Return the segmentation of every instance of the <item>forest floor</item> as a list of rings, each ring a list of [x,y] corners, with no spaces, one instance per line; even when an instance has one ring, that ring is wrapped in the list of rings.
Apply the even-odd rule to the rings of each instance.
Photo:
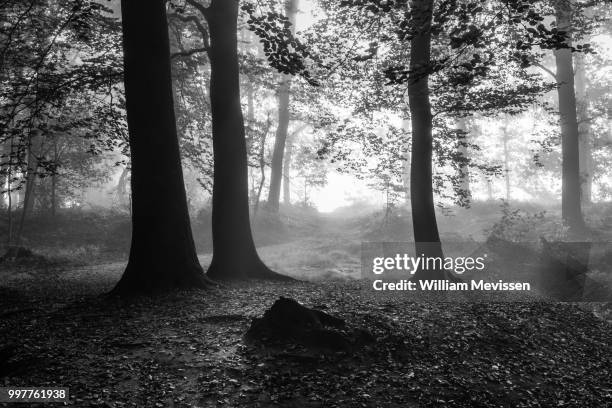
[[[359,278],[359,236],[345,221],[312,227],[317,232],[293,241],[259,248],[263,259],[276,270],[308,280],[289,283],[247,282],[207,291],[187,291],[150,299],[117,300],[104,297],[123,272],[124,262],[63,267],[0,269],[0,346],[15,345],[18,371],[0,379],[0,386],[69,386],[70,406],[85,407],[421,407],[612,407],[612,325],[604,318],[574,304],[546,302],[485,303],[417,302],[404,296],[394,297],[375,296]],[[268,348],[246,342],[243,337],[253,318],[259,317],[281,296],[293,298],[301,303],[345,319],[348,329],[365,329],[371,333],[375,341],[351,352],[291,345]],[[209,254],[200,258],[205,267],[210,260]]]

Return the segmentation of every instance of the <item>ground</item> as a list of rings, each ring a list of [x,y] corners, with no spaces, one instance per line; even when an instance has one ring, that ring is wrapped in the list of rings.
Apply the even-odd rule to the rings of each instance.
[[[546,407],[553,406],[598,407],[612,406],[612,331],[609,324],[574,306],[545,303],[508,303],[486,304],[435,303],[423,304],[365,296],[359,283],[309,283],[276,284],[268,283],[232,285],[217,291],[176,293],[157,299],[140,299],[129,302],[112,301],[97,297],[71,298],[60,290],[44,299],[29,298],[30,302],[14,302],[0,324],[1,341],[18,345],[18,358],[24,361],[23,372],[4,379],[4,385],[69,386],[72,406],[140,407],[193,406],[270,407],[413,407],[442,406],[473,407]],[[325,350],[304,350],[300,346],[270,349],[244,343],[243,335],[253,317],[261,316],[280,294],[346,319],[348,327],[367,328],[377,341],[359,351],[338,353]]]
[[[18,371],[0,379],[0,386],[69,386],[71,406],[84,407],[478,407],[612,407],[612,327],[606,317],[578,304],[543,302],[486,303],[416,302],[405,296],[375,296],[359,279],[359,228],[349,221],[336,221],[316,226],[305,236],[259,248],[263,259],[278,270],[308,280],[290,283],[246,282],[206,291],[190,291],[124,301],[103,297],[118,279],[126,262],[87,264],[38,264],[17,268],[0,268],[0,346],[14,345]],[[293,298],[303,304],[345,319],[348,330],[364,329],[376,340],[356,350],[338,352],[322,348],[306,348],[292,344],[267,347],[247,342],[243,337],[253,319],[262,315],[281,296]],[[200,257],[204,267],[210,260],[210,254]]]

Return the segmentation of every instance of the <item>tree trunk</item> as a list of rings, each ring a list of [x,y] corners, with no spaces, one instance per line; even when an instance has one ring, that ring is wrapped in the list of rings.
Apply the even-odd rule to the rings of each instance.
[[[411,165],[410,154],[410,146],[408,142],[411,124],[410,120],[402,120],[402,128],[404,131],[404,135],[406,135],[405,147],[402,153],[403,158],[402,167],[402,181],[404,192],[405,202],[407,206],[410,202],[410,169]]]
[[[458,176],[459,178],[458,189],[457,193],[459,198],[459,205],[467,207],[471,202],[470,171],[468,163],[469,163],[469,154],[467,146],[468,138],[468,133],[467,129],[466,118],[458,118],[457,123],[457,129],[459,132],[458,138],[457,153],[460,161],[458,166],[459,172]]]
[[[253,241],[249,217],[247,158],[244,124],[240,100],[238,59],[237,54],[237,32],[238,0],[212,0],[206,13],[210,34],[211,48],[209,54],[211,67],[210,90],[212,120],[214,167],[214,181],[212,203],[213,258],[207,273],[210,278],[217,279],[278,278],[283,277],[268,269],[259,258]]]
[[[259,156],[260,176],[260,180],[255,199],[253,213],[254,218],[257,215],[261,198],[261,194],[265,183],[265,164],[266,166],[265,157],[265,146],[269,129],[271,125],[271,120],[268,115],[268,118],[266,122],[266,126],[261,136],[260,143]]]
[[[558,95],[561,132],[562,156],[562,217],[565,224],[569,227],[571,232],[576,233],[582,232],[585,226],[581,209],[581,204],[579,154],[579,134],[574,84],[573,57],[569,48],[555,50],[557,89]],[[557,27],[561,30],[567,32],[571,31],[571,3],[563,0],[556,0],[555,7]],[[567,39],[567,45],[571,47],[571,40]]]
[[[592,166],[591,131],[588,109],[587,80],[585,69],[584,53],[577,53],[575,59],[575,84],[577,103],[579,138],[579,161],[581,185],[581,197],[583,206],[591,203],[592,197],[593,171]]]
[[[486,178],[487,194],[487,199],[488,201],[492,201],[493,199],[493,195],[492,180],[488,177]]]
[[[5,189],[7,188],[8,179],[6,174],[0,174],[0,209],[5,209],[6,207]],[[4,158],[8,157],[8,139],[0,143],[0,157]],[[2,164],[4,165],[8,165],[8,161]]]
[[[508,120],[509,119],[505,118],[504,123],[502,129],[504,164],[504,169],[505,191],[505,198],[507,202],[510,202],[511,196],[510,170],[509,167],[509,149],[508,144],[509,140],[508,133]]]
[[[13,216],[12,212],[13,208],[12,186],[13,168],[13,156],[15,148],[14,143],[14,137],[12,134],[10,137],[10,142],[9,159],[7,169],[7,192],[8,196],[7,209],[7,247],[11,248],[13,241]]]
[[[308,124],[303,124],[303,125],[294,130],[289,136],[288,134],[287,142],[285,146],[285,150],[283,166],[283,198],[285,205],[291,205],[291,170],[293,150],[297,136],[305,129],[308,127]]]
[[[129,193],[127,188],[130,174],[130,168],[126,165],[123,169],[119,178],[117,186],[117,191],[118,201],[120,205],[125,207],[129,206]]]
[[[432,115],[429,94],[429,78],[431,43],[431,27],[433,7],[433,0],[414,0],[412,4],[417,30],[411,40],[410,57],[410,70],[413,74],[409,77],[408,89],[412,134],[411,171],[410,182],[412,215],[416,252],[417,257],[423,254],[427,257],[443,257],[443,253],[436,218],[433,194],[433,183],[432,164],[433,150],[432,127]],[[419,270],[414,275],[415,279],[441,279],[449,277],[444,270]]]
[[[50,209],[51,215],[54,219],[55,218],[57,211],[57,200],[56,196],[57,180],[57,176],[56,174],[52,174],[51,179],[51,207]]]
[[[285,205],[287,206],[291,205],[291,170],[293,150],[294,145],[295,141],[296,133],[295,133],[290,137],[288,138],[286,143],[285,150],[283,166],[283,200]]]
[[[121,0],[122,14],[124,61],[124,78],[131,161],[132,223],[132,238],[128,264],[121,279],[111,293],[120,295],[149,294],[179,288],[207,287],[208,281],[198,260],[192,235],[188,211],[175,121],[165,0]]]
[[[279,209],[280,192],[282,179],[283,167],[283,155],[284,155],[290,117],[289,109],[290,89],[291,77],[285,74],[279,85],[278,92],[278,124],[271,164],[271,174],[270,185],[267,203],[267,207],[272,213],[277,213]],[[298,0],[286,0],[285,5],[285,13],[292,25],[292,31],[294,31],[295,25],[295,18],[298,6]]]
[[[246,140],[247,152],[250,152],[250,146],[252,142],[253,136],[253,132],[255,124],[255,118],[254,95],[254,88],[252,83],[249,79],[247,86],[247,125],[248,133],[245,134]]]
[[[51,176],[51,217],[55,218],[57,210],[57,164],[59,160],[59,155],[57,143],[57,138],[55,135],[53,138],[53,160],[56,165],[56,167],[53,172]]]
[[[27,216],[32,212],[34,205],[34,195],[36,187],[36,182],[38,167],[39,163],[35,151],[39,151],[40,137],[36,132],[31,132],[27,149],[27,166],[25,178],[25,186],[23,200],[22,210],[17,231],[15,235],[15,246],[20,246],[24,227]]]

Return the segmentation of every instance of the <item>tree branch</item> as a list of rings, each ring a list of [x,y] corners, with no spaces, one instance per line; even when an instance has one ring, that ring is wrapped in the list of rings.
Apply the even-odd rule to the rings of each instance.
[[[536,61],[532,61],[532,64],[537,67],[538,67],[547,73],[552,76],[555,81],[558,82],[558,80],[556,74],[551,70],[540,63]]]
[[[169,15],[170,18],[174,18],[183,22],[191,22],[195,24],[202,37],[202,39],[204,46],[206,52],[210,49],[210,39],[209,34],[207,29],[197,17],[192,15],[187,16],[180,14],[174,13]]]
[[[196,9],[201,13],[204,18],[208,19],[209,15],[209,13],[208,9],[198,2],[198,0],[186,0],[186,3],[190,5]],[[223,0],[226,1],[228,0]]]
[[[171,54],[170,58],[171,60],[176,58],[183,57],[188,57],[201,52],[208,52],[209,48],[207,47],[199,47],[201,48],[197,48],[189,50],[185,50],[177,52]]]

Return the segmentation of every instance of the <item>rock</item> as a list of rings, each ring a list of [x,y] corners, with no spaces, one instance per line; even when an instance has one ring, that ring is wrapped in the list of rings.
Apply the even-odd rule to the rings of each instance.
[[[345,324],[344,320],[319,310],[307,308],[293,299],[281,297],[264,314],[263,318],[255,318],[245,336],[247,340],[261,343],[265,345],[292,344],[299,344],[308,348],[321,349],[336,351],[348,351],[374,341],[373,336],[363,329],[352,331],[345,330]]]

